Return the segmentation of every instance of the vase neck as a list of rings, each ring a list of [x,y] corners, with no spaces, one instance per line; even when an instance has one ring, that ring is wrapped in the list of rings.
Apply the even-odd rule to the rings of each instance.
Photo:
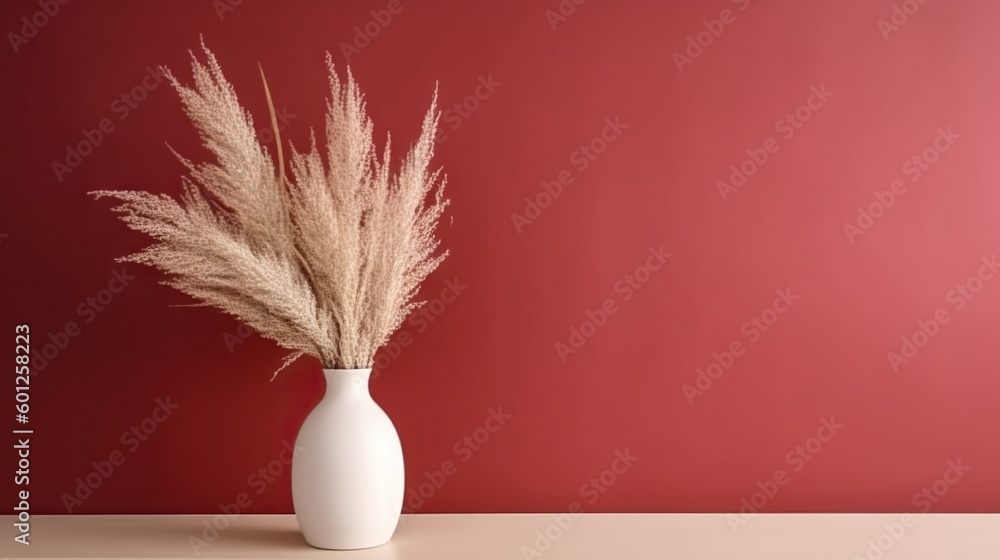
[[[326,396],[344,395],[345,396],[369,396],[369,391],[368,387],[371,369],[323,369],[326,380]]]

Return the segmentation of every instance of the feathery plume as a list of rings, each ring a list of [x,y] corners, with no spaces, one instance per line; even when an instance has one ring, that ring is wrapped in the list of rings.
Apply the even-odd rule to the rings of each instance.
[[[448,201],[442,198],[446,180],[439,170],[430,170],[438,114],[436,92],[422,123],[421,134],[393,173],[388,140],[380,158],[373,141],[373,125],[366,112],[364,97],[348,68],[346,82],[341,80],[328,53],[327,58],[331,95],[326,106],[325,149],[321,154],[314,133],[308,150],[300,152],[290,145],[287,172],[270,91],[261,71],[277,148],[274,158],[258,140],[251,115],[242,107],[212,52],[202,44],[206,63],[192,53],[193,86],[185,86],[163,69],[214,161],[196,163],[177,155],[187,170],[180,199],[139,191],[96,191],[90,194],[119,200],[113,209],[130,228],[148,234],[155,242],[142,251],[118,260],[154,266],[168,275],[165,283],[199,301],[236,317],[290,352],[281,369],[302,355],[314,356],[327,368],[370,368],[376,352],[419,303],[414,301],[420,284],[445,258],[434,232]]]

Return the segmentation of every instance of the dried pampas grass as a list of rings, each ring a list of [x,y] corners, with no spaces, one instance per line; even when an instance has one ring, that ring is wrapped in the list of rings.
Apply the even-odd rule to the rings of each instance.
[[[156,242],[142,251],[119,260],[154,266],[169,275],[166,283],[201,302],[235,316],[263,336],[292,351],[282,368],[304,354],[318,358],[326,368],[371,368],[375,353],[419,302],[413,301],[420,284],[448,254],[436,252],[440,243],[433,233],[448,202],[441,197],[446,180],[439,171],[429,171],[438,116],[435,96],[423,120],[421,134],[395,173],[391,171],[389,141],[380,157],[372,139],[372,123],[366,114],[364,98],[348,69],[346,83],[340,80],[328,53],[331,95],[327,105],[325,154],[320,153],[313,133],[310,148],[302,153],[291,147],[288,175],[269,90],[264,82],[277,149],[274,160],[257,138],[251,115],[241,107],[232,85],[224,78],[214,54],[202,45],[207,61],[204,65],[192,54],[193,86],[182,85],[167,69],[163,69],[215,161],[196,163],[177,155],[189,172],[182,180],[185,189],[179,199],[140,191],[95,191],[94,196],[115,198],[122,203],[113,209],[130,228],[150,235]]]

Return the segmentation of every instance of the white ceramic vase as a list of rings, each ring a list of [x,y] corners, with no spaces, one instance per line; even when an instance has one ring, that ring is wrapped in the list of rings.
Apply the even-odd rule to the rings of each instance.
[[[338,370],[325,368],[326,394],[304,421],[295,444],[296,452],[292,462],[292,492],[296,516],[306,542],[316,548],[345,550],[376,547],[389,541],[400,519],[404,494],[404,468],[401,444],[394,426],[388,416],[373,400],[367,388],[371,369]]]

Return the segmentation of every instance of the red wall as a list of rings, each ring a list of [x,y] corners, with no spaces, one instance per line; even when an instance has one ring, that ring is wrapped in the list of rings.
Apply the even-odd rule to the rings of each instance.
[[[980,261],[1000,253],[998,4],[971,0],[903,2],[894,17],[893,0],[585,2],[562,21],[545,12],[559,2],[403,2],[375,38],[349,57],[380,134],[391,129],[398,153],[414,137],[437,80],[444,112],[438,161],[447,170],[452,208],[441,235],[453,254],[423,288],[430,306],[403,326],[394,356],[383,356],[371,391],[399,428],[407,460],[408,511],[564,511],[575,502],[590,511],[749,511],[743,500],[761,511],[1000,511],[1000,420],[997,341],[1000,323],[1000,278]],[[305,359],[269,383],[284,353],[214,310],[193,308],[154,271],[112,260],[147,243],[84,193],[97,188],[140,188],[176,195],[182,170],[163,142],[195,158],[203,153],[172,89],[145,73],[160,63],[189,79],[188,55],[201,33],[261,126],[267,122],[257,63],[265,67],[277,106],[287,109],[283,135],[301,145],[321,120],[326,87],[324,50],[345,65],[344,45],[389,2],[245,2],[233,7],[201,0],[169,3],[72,2],[2,55],[6,114],[0,250],[4,332],[29,323],[36,355],[54,339],[31,379],[31,499],[35,513],[63,513],[75,492],[74,513],[209,512],[247,492],[253,512],[290,512],[289,476],[279,457],[324,387],[318,363]],[[38,2],[4,2],[2,30],[19,34]],[[81,141],[85,154],[68,173],[52,170]],[[12,429],[13,381],[8,377],[4,420]],[[13,496],[12,477],[3,475],[2,495]],[[144,442],[126,432],[145,421]],[[158,398],[178,408],[154,414]]]

